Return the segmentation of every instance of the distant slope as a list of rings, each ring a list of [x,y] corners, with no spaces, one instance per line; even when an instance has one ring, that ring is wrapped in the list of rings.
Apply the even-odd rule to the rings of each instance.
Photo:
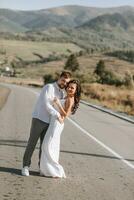
[[[20,25],[23,25],[28,22],[32,20],[35,20],[36,19],[38,15],[37,16],[36,11],[24,11],[16,10],[4,9],[0,9],[0,16],[2,16],[8,19],[9,20],[14,21],[12,22],[16,23]]]
[[[108,28],[112,30],[113,29],[116,27],[121,28],[125,30],[129,29],[132,25],[134,28],[134,21],[132,21],[132,19],[134,16],[134,15],[129,15],[129,18],[127,15],[126,17],[118,13],[114,13],[116,14],[107,14],[100,16],[97,17],[87,22],[80,26],[82,28],[86,28],[99,29],[97,28],[102,29],[108,29]]]
[[[133,7],[125,6],[114,8],[98,8],[79,6],[63,6],[61,7],[41,10],[29,11],[24,11],[4,9],[0,9],[0,16],[4,17],[13,22],[27,28],[28,29],[35,29],[33,30],[40,29],[45,29],[51,27],[68,27],[73,28],[71,27],[79,26],[92,19],[98,16],[106,14],[110,14],[117,13],[125,15],[129,15],[129,13],[134,13],[134,9]]]
[[[15,33],[24,32],[28,30],[24,27],[23,27],[20,25],[4,17],[1,17],[0,15],[0,31],[3,32],[8,32],[12,33],[17,32]]]
[[[72,30],[75,40],[77,40],[80,44],[84,44],[88,49],[88,46],[92,47],[96,46],[95,48],[102,48],[114,49],[118,48],[120,49],[129,48],[133,49],[134,43],[134,13],[130,12],[128,16],[128,13],[122,14],[117,13],[113,14],[107,14],[99,16],[89,21],[78,27],[73,31]]]
[[[96,8],[80,6],[63,6],[61,7],[47,9],[31,11],[16,11],[5,9],[0,9],[0,32],[7,31],[16,33],[17,32],[22,32],[26,31],[22,39],[27,40],[27,39],[32,40],[38,41],[69,42],[76,44],[83,48],[91,50],[92,49],[98,50],[113,49],[133,49],[134,45],[134,7],[125,6],[114,8]]]

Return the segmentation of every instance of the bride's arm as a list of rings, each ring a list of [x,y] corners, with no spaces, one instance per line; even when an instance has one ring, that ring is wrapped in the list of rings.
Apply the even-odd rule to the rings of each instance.
[[[65,102],[65,106],[64,109],[60,102],[56,97],[54,101],[58,107],[60,111],[60,114],[64,117],[66,117],[70,115],[71,113],[72,108],[74,101],[72,98],[67,98]]]

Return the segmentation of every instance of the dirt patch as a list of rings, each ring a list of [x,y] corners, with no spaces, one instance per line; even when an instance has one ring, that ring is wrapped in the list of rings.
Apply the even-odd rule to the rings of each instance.
[[[11,90],[9,88],[2,86],[0,86],[0,111],[6,102],[9,94],[10,94]]]

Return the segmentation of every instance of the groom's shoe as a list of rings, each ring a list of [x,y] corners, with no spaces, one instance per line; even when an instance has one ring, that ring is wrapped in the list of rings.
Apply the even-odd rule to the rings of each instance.
[[[24,176],[29,176],[29,168],[30,167],[26,166],[22,168],[21,174]]]

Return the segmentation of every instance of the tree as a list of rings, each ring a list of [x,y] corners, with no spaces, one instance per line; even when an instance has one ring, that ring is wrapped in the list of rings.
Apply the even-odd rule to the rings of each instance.
[[[79,64],[75,55],[73,54],[71,54],[68,58],[65,64],[64,69],[70,70],[74,72],[75,71],[79,69]]]
[[[96,68],[94,72],[95,73],[96,73],[99,78],[98,82],[102,84],[116,85],[117,86],[122,85],[122,81],[118,79],[114,73],[110,71],[105,69],[105,64],[103,60],[100,60],[97,64]]]
[[[105,64],[103,60],[101,60],[97,63],[96,68],[94,72],[95,73],[99,76],[102,77],[105,71]]]

